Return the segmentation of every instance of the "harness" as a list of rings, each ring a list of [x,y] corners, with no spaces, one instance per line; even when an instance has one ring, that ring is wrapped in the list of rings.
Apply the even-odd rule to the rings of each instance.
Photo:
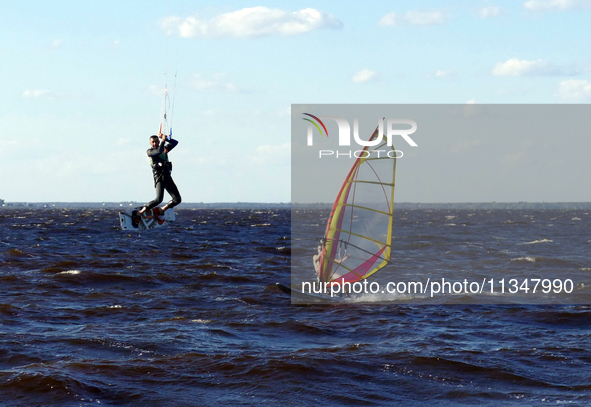
[[[169,175],[172,170],[172,162],[168,161],[167,153],[164,152],[158,156],[150,157],[150,164],[152,168],[154,177],[154,182],[155,184],[160,181],[162,177],[168,174]]]

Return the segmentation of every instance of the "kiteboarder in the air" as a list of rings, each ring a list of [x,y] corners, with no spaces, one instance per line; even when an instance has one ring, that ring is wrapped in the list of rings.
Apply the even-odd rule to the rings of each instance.
[[[139,212],[140,214],[159,205],[163,201],[164,191],[165,189],[173,199],[160,209],[162,213],[171,208],[181,203],[181,197],[177,187],[174,182],[171,175],[172,164],[168,159],[168,154],[179,142],[171,138],[167,139],[166,134],[160,134],[159,136],[153,135],[150,138],[150,142],[151,148],[147,150],[147,154],[153,173],[154,183],[156,190],[156,198],[145,205]],[[160,137],[163,141],[158,141]]]

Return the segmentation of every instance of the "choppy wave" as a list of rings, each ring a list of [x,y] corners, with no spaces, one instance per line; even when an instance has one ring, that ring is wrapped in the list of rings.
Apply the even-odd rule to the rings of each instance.
[[[289,282],[292,256],[311,257],[328,213],[308,210],[306,226],[315,233],[292,242],[289,210],[178,210],[178,222],[154,231],[129,233],[118,230],[115,212],[104,210],[1,210],[0,219],[0,404],[8,406],[193,405],[495,405],[591,404],[590,306],[478,305],[434,303],[430,305],[393,305],[377,294],[373,304],[348,302],[329,305],[295,306],[275,288],[275,281]],[[573,211],[533,211],[526,216],[518,211],[416,211],[401,211],[395,225],[395,260],[389,270],[395,277],[424,277],[435,271],[478,274],[480,279],[501,276],[507,268],[530,276],[541,271],[558,275],[568,269],[585,276],[575,286],[591,285],[591,259],[588,249],[589,214]],[[452,219],[457,227],[445,227]]]

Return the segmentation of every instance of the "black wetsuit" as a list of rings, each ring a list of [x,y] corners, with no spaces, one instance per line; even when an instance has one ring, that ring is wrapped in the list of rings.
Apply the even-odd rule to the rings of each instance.
[[[168,160],[168,156],[165,148],[169,153],[179,142],[171,138],[170,141],[161,142],[158,148],[152,148],[147,150],[147,154],[152,168],[156,193],[156,198],[145,205],[146,209],[150,209],[156,207],[163,201],[164,189],[170,194],[172,199],[167,205],[171,208],[181,203],[181,197],[177,187],[174,182],[171,175],[172,163]]]

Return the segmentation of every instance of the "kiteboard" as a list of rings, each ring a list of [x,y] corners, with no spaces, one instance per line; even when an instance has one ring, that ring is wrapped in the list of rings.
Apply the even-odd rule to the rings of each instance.
[[[165,223],[175,221],[175,216],[174,209],[169,209],[162,213],[162,209],[158,207],[147,210],[141,214],[139,214],[141,207],[128,209],[119,213],[119,218],[122,231],[123,230],[145,230],[163,226]]]

